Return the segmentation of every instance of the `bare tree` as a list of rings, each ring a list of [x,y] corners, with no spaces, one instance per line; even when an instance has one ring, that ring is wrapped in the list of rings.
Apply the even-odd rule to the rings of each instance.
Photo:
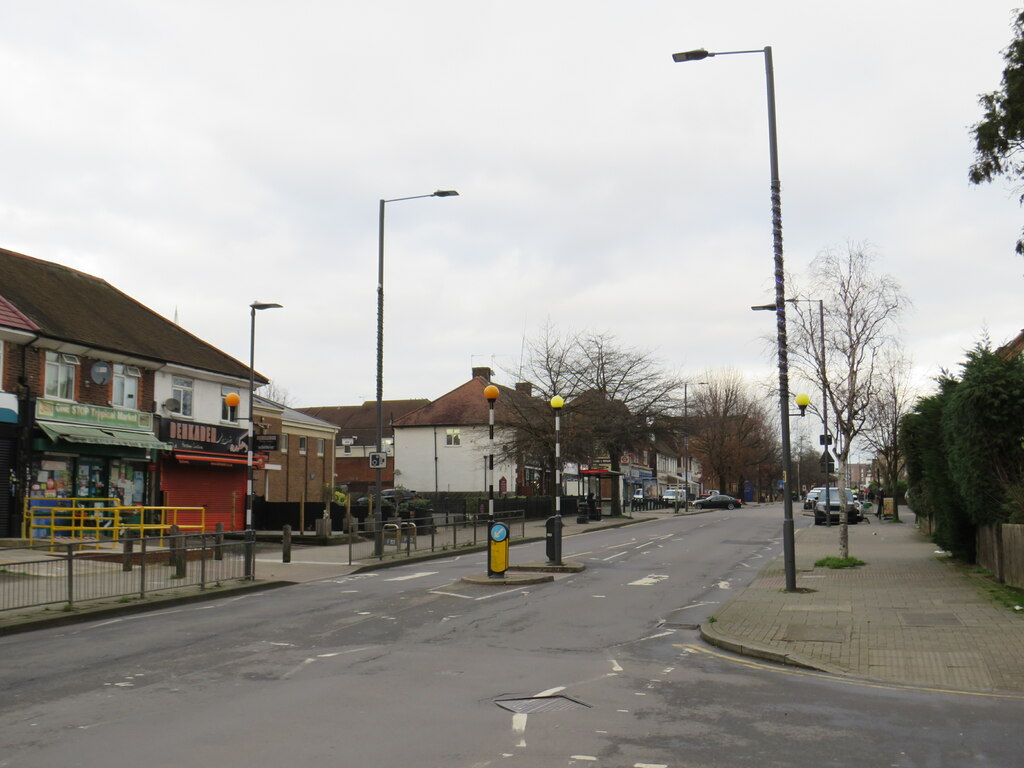
[[[917,401],[910,384],[910,361],[900,350],[884,353],[879,368],[879,381],[874,398],[869,404],[862,437],[874,450],[884,487],[892,490],[894,516],[898,521],[897,485],[904,472],[904,460],[898,445],[899,424],[903,416],[911,411]]]
[[[728,370],[717,374],[705,374],[707,385],[699,389],[691,408],[695,423],[694,454],[700,461],[705,479],[711,478],[718,488],[729,490],[740,485],[750,469],[762,465],[772,465],[778,462],[779,447],[769,406],[765,400],[753,396],[751,389],[738,372]]]
[[[272,380],[257,389],[259,396],[278,404],[290,407],[295,404],[295,400],[291,393],[276,381]]]
[[[909,304],[898,282],[892,276],[875,274],[871,268],[876,256],[864,245],[847,244],[844,250],[828,249],[819,254],[811,264],[810,279],[805,290],[796,290],[797,301],[791,316],[795,319],[789,338],[791,367],[801,377],[824,392],[836,441],[841,510],[840,557],[849,557],[848,504],[842,478],[855,439],[863,431],[870,407],[882,382],[880,362],[884,349],[893,343],[897,320],[902,309]],[[819,327],[815,304],[818,299],[824,301],[824,328]]]
[[[526,345],[526,354],[517,375],[532,385],[533,401],[515,400],[513,421],[516,428],[518,449],[549,453],[553,429],[550,410],[543,406],[552,395],[560,395],[567,401],[563,411],[563,457],[587,460],[606,454],[612,472],[621,472],[620,456],[639,442],[649,439],[653,427],[659,420],[678,415],[680,403],[676,393],[681,387],[681,380],[666,373],[658,360],[648,350],[620,347],[611,333],[589,332],[562,335],[548,325]],[[618,484],[612,483],[612,514],[621,513],[621,501]]]

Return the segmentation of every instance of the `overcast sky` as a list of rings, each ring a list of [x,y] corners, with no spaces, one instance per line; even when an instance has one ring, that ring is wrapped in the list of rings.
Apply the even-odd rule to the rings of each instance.
[[[385,398],[436,397],[467,380],[472,366],[490,365],[511,384],[525,339],[547,321],[563,330],[611,331],[623,346],[649,348],[668,368],[688,377],[727,367],[770,378],[772,317],[748,307],[774,300],[764,56],[740,54],[675,65],[671,53],[703,47],[715,51],[774,48],[786,266],[798,278],[822,249],[867,242],[912,301],[903,318],[903,339],[921,382],[958,363],[984,332],[1000,344],[1024,328],[1024,260],[1012,251],[1024,217],[1013,188],[1003,182],[976,188],[967,182],[978,95],[998,88],[1015,3],[990,1],[694,2],[687,0],[359,0],[216,0],[48,2],[9,0],[0,5],[0,71],[4,72],[0,142],[0,246],[95,274],[236,358],[249,361],[249,304],[255,300],[284,304],[257,317],[256,368],[288,391],[298,406],[352,404],[374,399],[378,201],[455,188],[461,196],[390,203],[386,220]]]

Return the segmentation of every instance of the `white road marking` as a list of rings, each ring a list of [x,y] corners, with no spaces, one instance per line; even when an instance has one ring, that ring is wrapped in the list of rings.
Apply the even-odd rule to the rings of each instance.
[[[647,640],[654,639],[674,634],[675,630],[668,630],[668,631],[657,633],[653,635],[642,638],[641,637],[641,641],[645,641]]]
[[[730,589],[732,587],[728,581],[721,581],[716,584],[718,588],[726,590]]]
[[[317,660],[314,658],[306,658],[304,661],[297,665],[287,672],[281,676],[282,679],[286,679],[296,672],[300,670],[306,666],[315,662]]]
[[[585,755],[571,755],[570,759],[574,760],[587,761],[592,761],[597,762],[597,757]]]
[[[512,731],[520,736],[520,741],[515,745],[518,747],[526,747],[525,733],[528,715],[525,713],[514,713],[512,720]]]
[[[439,572],[419,572],[413,574],[385,579],[385,581],[392,582],[405,581],[420,578],[437,574]]]
[[[606,595],[592,595],[593,598],[606,598]]]
[[[606,562],[628,554],[628,553],[623,551],[602,559]]]
[[[652,574],[640,579],[629,583],[628,586],[648,586],[656,584],[669,578],[669,575]]]
[[[565,690],[565,686],[557,687],[543,691],[535,695],[535,697],[543,697],[550,696],[561,691]]]
[[[635,763],[633,768],[667,768],[667,764],[657,764],[639,763]]]
[[[614,658],[610,660],[611,662],[613,671],[618,672],[623,671],[623,669]]]
[[[474,599],[473,597],[456,593],[453,593],[440,590],[428,590],[433,594],[455,597],[465,599]]]

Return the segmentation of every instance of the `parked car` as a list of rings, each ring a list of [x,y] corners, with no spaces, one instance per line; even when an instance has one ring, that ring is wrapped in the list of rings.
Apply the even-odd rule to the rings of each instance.
[[[711,508],[722,508],[731,510],[741,506],[742,502],[738,499],[728,495],[720,494],[716,494],[699,500],[694,503],[694,507],[698,509]]]
[[[829,513],[832,523],[839,524],[841,515],[841,497],[839,488],[829,488],[827,493]],[[850,489],[845,489],[846,499],[848,508],[847,515],[847,522],[854,525],[863,519],[854,493]],[[824,488],[815,504],[815,525],[824,525],[826,521],[826,494]]]
[[[418,494],[407,489],[401,488],[393,488],[389,489],[384,489],[381,494],[382,503],[386,505],[393,505],[397,502],[400,503],[420,498]],[[369,495],[360,496],[356,501],[357,504],[364,505],[369,504]]]
[[[805,496],[803,507],[806,510],[810,510],[814,509],[818,496],[824,491],[824,487],[814,487]]]

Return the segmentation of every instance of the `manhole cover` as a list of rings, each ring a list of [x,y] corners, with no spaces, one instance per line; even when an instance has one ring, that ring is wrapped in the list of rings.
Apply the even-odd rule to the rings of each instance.
[[[494,701],[498,706],[514,713],[527,714],[554,712],[580,708],[589,708],[588,705],[565,696],[544,696],[540,697],[528,697],[503,699]]]

